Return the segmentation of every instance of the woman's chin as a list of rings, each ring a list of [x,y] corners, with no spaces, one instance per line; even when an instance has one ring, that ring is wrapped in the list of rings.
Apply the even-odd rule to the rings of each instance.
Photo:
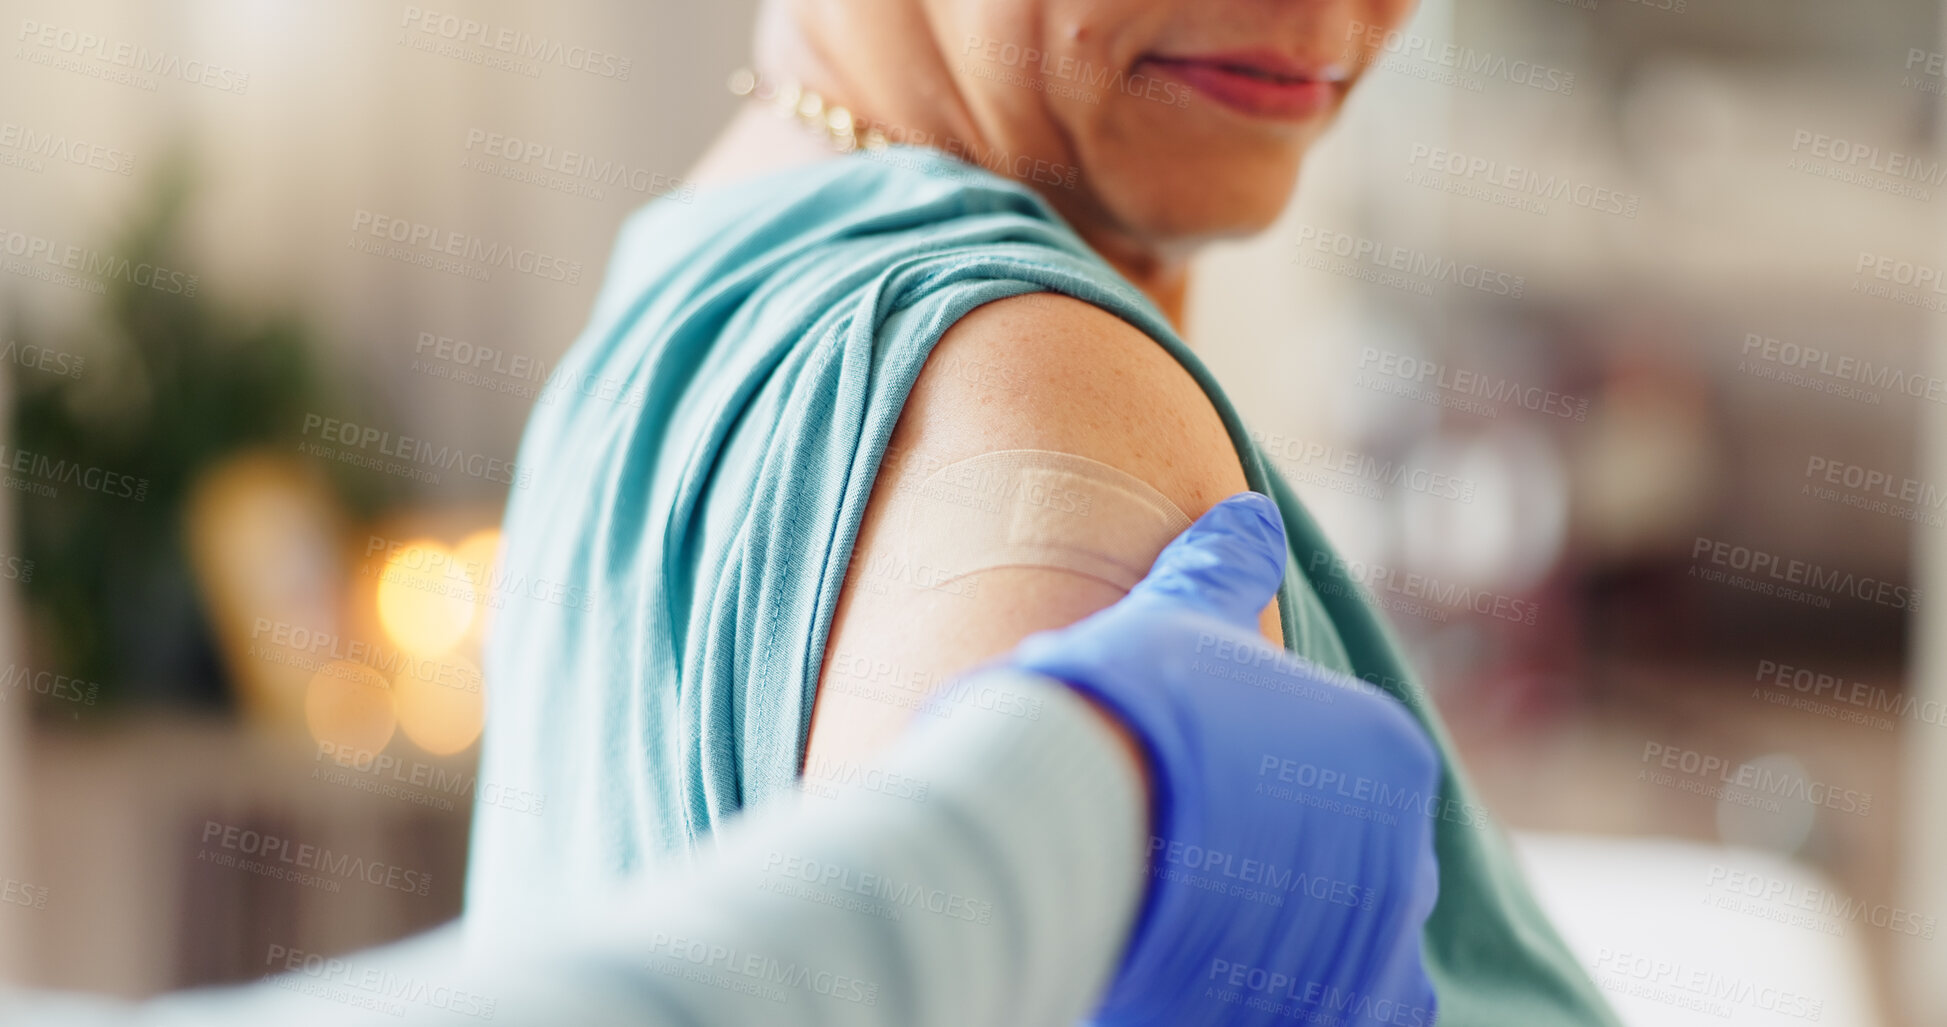
[[[1097,195],[1113,213],[1115,220],[1137,235],[1166,243],[1187,244],[1253,235],[1273,225],[1290,201],[1298,179],[1296,161],[1284,168],[1254,168],[1241,175],[1236,167],[1171,167],[1167,160],[1150,165],[1155,174],[1110,176],[1091,180]]]
[[[1159,124],[1156,112],[1147,111],[1134,125],[1125,119],[1094,125],[1070,135],[1077,142],[1082,184],[1115,222],[1136,234],[1162,240],[1224,238],[1256,233],[1273,224],[1293,196],[1302,163],[1316,133],[1280,136],[1241,132],[1219,122],[1191,117],[1192,111],[1174,111]]]

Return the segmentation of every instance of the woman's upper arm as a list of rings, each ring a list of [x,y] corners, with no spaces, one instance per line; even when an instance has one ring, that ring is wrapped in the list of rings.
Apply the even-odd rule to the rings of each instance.
[[[1230,437],[1199,385],[1166,351],[1129,324],[1085,302],[1054,294],[1034,293],[986,304],[970,312],[946,332],[928,358],[894,431],[863,520],[827,643],[808,742],[806,776],[815,779],[863,760],[893,739],[931,691],[962,671],[1007,650],[1029,633],[1069,624],[1114,602],[1123,591],[1095,577],[1058,567],[998,566],[954,578],[942,571],[939,534],[915,525],[926,510],[908,511],[922,481],[945,465],[1001,450],[1042,450],[1086,458],[1141,480],[1194,519],[1218,501],[1248,487]],[[1109,532],[1087,538],[1122,563],[1146,568],[1166,541]],[[1260,620],[1267,638],[1280,642],[1275,602]]]

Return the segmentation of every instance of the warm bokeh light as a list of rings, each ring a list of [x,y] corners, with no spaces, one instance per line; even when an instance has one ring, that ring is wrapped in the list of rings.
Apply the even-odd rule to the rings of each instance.
[[[306,722],[312,736],[320,745],[332,745],[338,753],[377,753],[384,749],[394,733],[397,722],[392,694],[383,675],[367,665],[349,660],[334,660],[318,670],[307,683],[305,699]]]
[[[277,624],[308,634],[338,635],[345,630],[340,621],[346,591],[338,547],[343,530],[335,498],[317,471],[283,453],[252,448],[202,470],[193,483],[183,516],[188,551],[241,706],[259,724],[294,727],[301,717],[310,664],[273,658],[291,653],[279,640]]]
[[[501,533],[497,526],[474,532],[462,539],[454,549],[455,560],[478,590],[474,601],[475,613],[468,638],[477,653],[494,619],[497,605],[502,599],[496,593],[497,560],[501,543]]]
[[[469,578],[454,551],[434,539],[418,539],[403,545],[389,555],[382,570],[377,591],[377,607],[382,628],[393,643],[417,656],[431,657],[440,655],[460,641],[472,625],[477,587]]]
[[[434,755],[447,755],[467,749],[480,735],[485,717],[481,670],[475,663],[455,653],[403,669],[393,678],[393,696],[400,728],[417,746]]]

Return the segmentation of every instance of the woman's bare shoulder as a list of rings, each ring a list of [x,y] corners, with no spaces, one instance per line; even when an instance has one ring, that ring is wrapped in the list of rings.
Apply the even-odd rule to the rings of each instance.
[[[899,734],[907,718],[958,674],[1007,650],[1030,633],[1072,623],[1114,602],[1126,587],[1055,561],[991,559],[972,577],[951,573],[954,562],[992,532],[992,524],[937,505],[927,481],[938,468],[1002,450],[1045,450],[1106,464],[1157,491],[1192,519],[1246,485],[1243,471],[1225,427],[1201,387],[1173,357],[1137,328],[1088,303],[1054,294],[1029,294],[985,304],[964,316],[937,342],[900,416],[867,506],[828,636],[809,738],[807,778],[865,759]],[[1168,539],[1153,532],[1113,530],[1107,517],[1062,543],[1123,571],[1147,569]],[[1267,637],[1279,639],[1276,604],[1269,605],[1260,624]]]
[[[961,318],[938,341],[908,400],[893,442],[902,453],[918,450],[946,462],[1000,449],[1047,449],[1095,459],[1144,480],[1193,517],[1247,485],[1233,443],[1205,392],[1176,359],[1139,329],[1091,303],[1059,294],[1032,293],[984,304]]]

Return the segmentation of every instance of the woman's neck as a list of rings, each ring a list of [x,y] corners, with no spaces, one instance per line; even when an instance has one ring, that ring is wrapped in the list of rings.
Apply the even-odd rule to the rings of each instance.
[[[1000,148],[959,96],[943,54],[913,4],[882,4],[853,0],[828,7],[818,20],[818,30],[865,35],[884,52],[902,54],[901,60],[872,67],[844,66],[824,59],[816,39],[791,17],[789,5],[768,5],[758,36],[758,73],[774,81],[794,81],[864,118],[899,129],[910,138],[946,140],[962,152],[991,153]],[[1083,182],[1081,189],[1038,190],[1092,249],[1153,301],[1180,331],[1188,280],[1186,258],[1162,252],[1125,232],[1101,214]],[[692,170],[692,180],[702,184],[749,177],[829,158],[834,150],[811,128],[754,105],[739,113]]]

